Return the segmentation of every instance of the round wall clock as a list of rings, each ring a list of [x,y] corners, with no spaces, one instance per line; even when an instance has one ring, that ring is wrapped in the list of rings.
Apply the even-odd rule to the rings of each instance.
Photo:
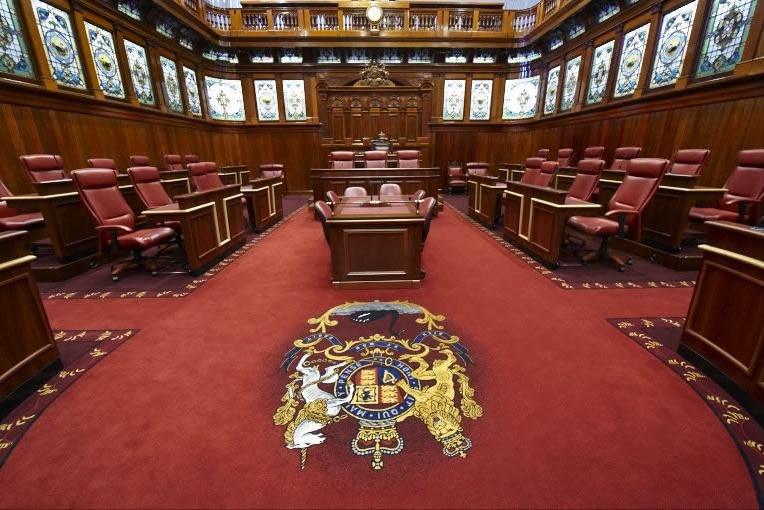
[[[378,23],[382,19],[383,15],[383,11],[381,7],[376,4],[371,4],[366,10],[366,16],[369,21],[374,24]]]

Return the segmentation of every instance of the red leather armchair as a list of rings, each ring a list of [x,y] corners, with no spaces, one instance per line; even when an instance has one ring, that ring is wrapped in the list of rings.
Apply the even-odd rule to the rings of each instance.
[[[330,160],[331,168],[338,169],[350,169],[354,168],[354,161],[355,157],[354,152],[350,151],[331,151],[330,154]]]
[[[133,185],[136,192],[143,203],[149,209],[166,205],[173,203],[172,199],[167,193],[161,182],[160,174],[157,167],[145,166],[143,167],[131,167],[127,169],[127,173]]]
[[[87,160],[89,168],[103,168],[112,169],[118,171],[116,163],[113,159],[109,158],[91,158]]]
[[[466,170],[468,175],[487,176],[490,165],[486,162],[467,162],[466,165]]]
[[[626,175],[608,204],[608,210],[603,217],[571,216],[567,222],[567,226],[592,236],[597,236],[601,238],[601,243],[597,252],[589,253],[581,259],[585,262],[596,258],[612,260],[617,264],[619,271],[625,271],[625,264],[631,264],[630,259],[625,261],[608,252],[608,240],[615,236],[624,237],[628,234],[630,238],[638,241],[641,237],[641,218],[643,210],[657,190],[661,179],[668,166],[668,160],[655,158],[635,158],[630,161]]]
[[[677,151],[667,173],[683,175],[700,175],[703,167],[710,153],[709,149],[683,149]]]
[[[13,195],[1,180],[0,182],[0,232],[10,230],[26,230],[30,231],[44,228],[45,224],[42,214],[38,212],[32,213],[21,213],[18,209],[8,206],[4,198]]]
[[[575,155],[575,151],[571,148],[564,148],[558,150],[558,163],[560,168],[573,166],[572,165]]]
[[[364,151],[365,168],[387,168],[387,161],[388,151],[384,150],[372,150],[370,151]]]
[[[754,224],[761,213],[762,202],[764,198],[764,149],[742,150],[738,155],[738,165],[723,186],[727,189],[716,208],[708,208],[694,207],[689,210],[690,221],[701,222],[716,220],[723,220],[749,224]]]
[[[541,164],[539,173],[535,180],[534,184],[538,186],[548,187],[555,175],[559,167],[558,161],[543,161]]]
[[[550,153],[550,149],[539,149],[537,152],[537,157],[541,157],[542,158],[547,159]]]
[[[165,169],[168,171],[179,170],[183,170],[183,164],[182,166],[181,156],[177,154],[164,154],[165,165]]]
[[[149,160],[148,156],[142,155],[130,155],[129,157],[130,167],[147,166],[151,166],[150,160]]]
[[[430,226],[435,209],[437,200],[433,197],[425,197],[419,207],[419,214],[421,214],[425,220],[422,229],[422,240],[423,248],[430,230]]]
[[[99,255],[101,259],[108,248],[113,252],[120,250],[129,250],[132,256],[131,260],[113,264],[111,270],[112,280],[117,281],[121,273],[131,266],[140,266],[150,270],[153,276],[157,274],[157,268],[142,254],[146,250],[168,242],[175,238],[175,231],[168,227],[160,227],[136,230],[136,220],[135,215],[120,192],[117,181],[117,172],[110,169],[81,169],[72,171],[73,181],[83,202],[95,221],[98,241]]]
[[[23,155],[19,158],[23,166],[26,170],[32,183],[54,180],[67,179],[68,177],[65,173],[63,160],[60,155],[44,154],[35,154],[31,155]]]
[[[544,164],[544,159],[539,157],[531,157],[525,159],[524,165],[525,169],[520,180],[521,183],[528,184],[535,184],[540,175],[541,171],[541,166],[543,162]]]
[[[402,168],[421,168],[421,151],[417,150],[398,150],[396,154],[397,160],[397,167]]]
[[[224,185],[218,173],[216,162],[199,162],[199,163],[190,163],[187,168],[190,174],[191,180],[196,190],[201,191],[223,187]]]
[[[454,189],[460,189],[466,191],[467,185],[466,175],[461,166],[454,165],[450,165],[447,170],[447,186],[449,194],[453,194]]]
[[[336,203],[337,205],[340,201],[340,198],[338,194],[333,190],[329,190],[326,192],[326,196],[328,203],[330,203],[333,207]]]
[[[270,163],[272,164],[263,164],[259,166],[260,175],[262,178],[277,177],[283,177],[284,173],[284,164]]]
[[[186,166],[190,163],[198,163],[200,160],[199,156],[194,154],[183,155],[183,162]]]
[[[382,183],[379,189],[379,195],[386,195],[391,196],[395,195],[398,196],[402,195],[401,187],[396,183]]]
[[[566,204],[578,204],[590,201],[592,196],[597,188],[600,176],[605,164],[604,160],[598,159],[586,159],[579,162],[576,175],[568,191],[565,201]]]
[[[583,159],[603,159],[604,155],[605,147],[603,146],[593,146],[585,148],[583,155]]]
[[[620,147],[615,149],[613,162],[610,167],[610,169],[621,170],[627,170],[630,159],[638,158],[641,152],[641,147]]]
[[[328,228],[326,223],[328,218],[332,216],[333,213],[331,207],[324,201],[319,200],[315,202],[314,207],[317,216],[322,225],[323,233],[328,244],[330,240]]]
[[[347,187],[344,191],[343,196],[346,197],[362,197],[369,196],[365,188],[358,186]]]

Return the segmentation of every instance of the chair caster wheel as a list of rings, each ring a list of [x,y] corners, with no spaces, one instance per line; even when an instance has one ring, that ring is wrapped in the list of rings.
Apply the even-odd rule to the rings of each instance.
[[[655,263],[656,262],[658,261],[658,255],[657,253],[653,253],[650,257],[650,261]]]
[[[112,275],[112,280],[113,282],[117,282],[119,280],[119,276],[115,276],[117,275],[113,276]]]
[[[627,259],[626,264],[629,265],[633,265],[633,260],[631,259]],[[656,257],[656,261],[657,260],[657,256],[654,255],[652,255]]]
[[[98,267],[99,263],[97,260],[94,259],[89,262],[89,267],[93,268]]]
[[[625,266],[619,266],[618,270],[620,271],[618,272],[625,272]]]
[[[153,271],[152,270],[151,275],[154,277],[158,275],[158,271]]]

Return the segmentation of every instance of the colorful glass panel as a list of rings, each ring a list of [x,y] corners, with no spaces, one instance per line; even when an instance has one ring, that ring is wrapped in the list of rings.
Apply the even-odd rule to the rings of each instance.
[[[610,70],[615,41],[610,41],[595,48],[590,76],[586,102],[589,104],[594,104],[600,102],[604,98],[606,86]]]
[[[732,71],[741,58],[745,43],[747,39],[752,17],[756,6],[756,0],[715,0],[712,6],[710,15],[707,21],[706,32],[701,49],[697,73],[698,78],[725,72]]]
[[[29,54],[26,43],[24,40],[15,6],[13,0],[0,0],[0,72],[29,77],[33,77],[33,70],[32,61]]]
[[[578,56],[566,63],[565,77],[562,98],[560,107],[561,111],[565,111],[571,109],[575,100],[575,96],[579,79],[581,60],[581,56]]]
[[[240,81],[223,79],[206,76],[205,83],[209,105],[209,109],[210,117],[217,120],[240,121],[245,121],[245,115],[243,95]]]
[[[275,121],[279,120],[279,116],[276,84],[276,80],[255,80],[254,84],[258,116],[259,121]]]
[[[125,98],[125,93],[119,68],[117,56],[112,34],[106,30],[85,21],[85,26],[91,53],[100,87],[103,92],[106,96],[121,98]]]
[[[155,105],[155,99],[151,81],[151,76],[147,58],[145,48],[128,40],[124,40],[125,51],[135,96],[141,104]]]
[[[548,72],[544,106],[544,114],[551,114],[555,112],[558,96],[559,82],[560,66],[556,66]]]
[[[633,94],[636,89],[641,70],[650,27],[649,23],[627,33],[624,37],[623,48],[621,56],[613,95],[616,97],[621,97]]]
[[[76,42],[71,25],[68,13],[38,0],[31,0],[37,25],[43,42],[51,72],[58,85],[80,89],[85,89],[86,85],[78,53]]]
[[[505,83],[505,88],[502,119],[506,120],[530,118],[536,114],[538,100],[540,80],[539,75],[527,78],[508,80]]]
[[[183,113],[183,104],[181,95],[181,91],[178,79],[177,67],[174,61],[160,55],[159,59],[163,77],[163,81],[167,104],[171,111]]]
[[[466,86],[466,80],[445,80],[444,87],[443,120],[463,120],[464,110],[464,101]]]
[[[285,116],[287,121],[303,121],[307,119],[305,95],[304,84],[304,80],[282,80],[284,99]]]
[[[692,27],[697,5],[697,0],[666,14],[663,19],[654,59],[654,65],[649,85],[650,89],[674,84],[677,80],[681,71],[686,53],[687,45]]]
[[[472,80],[470,112],[470,120],[490,120],[490,115],[493,80]]]
[[[196,74],[194,70],[184,66],[183,69],[184,80],[186,88],[187,101],[189,110],[193,115],[200,116],[202,115],[201,103]]]

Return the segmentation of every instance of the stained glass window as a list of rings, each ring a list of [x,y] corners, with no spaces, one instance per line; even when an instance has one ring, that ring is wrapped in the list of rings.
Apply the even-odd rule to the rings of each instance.
[[[547,80],[543,114],[551,114],[555,111],[557,102],[559,83],[560,66],[557,66],[548,71]]]
[[[464,101],[466,85],[466,80],[445,80],[444,87],[443,120],[463,120],[464,108]]]
[[[240,81],[223,79],[206,76],[205,82],[209,104],[209,112],[211,117],[216,120],[245,121],[245,115],[243,95]]]
[[[307,120],[304,84],[304,80],[282,80],[284,99],[285,116],[287,121],[302,121]]]
[[[714,0],[707,22],[706,30],[701,49],[697,73],[698,78],[733,70],[736,64],[740,61],[750,27],[751,21],[756,5],[756,0]]]
[[[134,94],[141,104],[155,105],[155,100],[151,80],[151,76],[147,58],[145,48],[128,40],[124,40],[124,44],[131,78],[133,85]]]
[[[660,87],[674,84],[677,80],[681,71],[684,59],[697,5],[697,0],[666,14],[663,18],[658,41],[656,47],[656,53],[654,59],[654,66],[649,84],[650,88]]]
[[[592,64],[586,101],[588,105],[600,102],[604,97],[607,82],[611,65],[615,41],[610,41],[595,48]]]
[[[470,120],[490,120],[490,115],[493,80],[472,80],[470,112]]]
[[[111,33],[88,22],[84,22],[85,26],[91,53],[94,63],[99,84],[101,89],[106,96],[125,98],[125,95],[113,38]]]
[[[561,111],[565,111],[571,109],[574,103],[580,72],[581,56],[578,56],[566,63],[565,78],[561,103],[560,107]]]
[[[171,111],[181,113],[184,111],[176,64],[174,61],[160,55],[159,59],[163,77],[163,81],[167,104]]]
[[[279,120],[278,102],[277,97],[276,80],[255,80],[254,84],[258,116],[260,121],[275,121]]]
[[[505,87],[502,119],[506,120],[530,118],[536,114],[539,91],[540,78],[537,76],[527,78],[508,80],[505,83]]]
[[[636,89],[644,57],[644,53],[649,33],[650,24],[648,23],[629,32],[624,36],[623,47],[617,74],[614,92],[614,97],[621,97],[633,94]]]
[[[18,17],[13,0],[0,0],[0,72],[29,77],[33,77],[33,68],[31,59],[21,31]]]
[[[201,116],[202,114],[201,103],[196,74],[195,71],[187,67],[182,67],[187,96],[187,101],[190,112],[194,115]]]
[[[59,85],[85,90],[86,86],[77,48],[68,13],[38,0],[32,0],[32,4],[36,21],[45,49],[52,75]]]

